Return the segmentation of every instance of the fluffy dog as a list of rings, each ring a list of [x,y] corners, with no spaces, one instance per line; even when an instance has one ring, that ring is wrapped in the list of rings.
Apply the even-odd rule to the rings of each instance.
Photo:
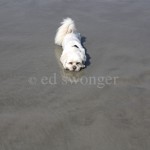
[[[63,65],[64,69],[72,71],[79,71],[83,68],[85,67],[86,56],[85,51],[85,50],[81,44],[81,38],[80,33],[77,33],[74,21],[70,18],[67,18],[62,21],[64,22],[61,22],[61,26],[58,29],[55,38],[55,44],[62,46],[63,50],[62,54],[60,58],[60,60]]]

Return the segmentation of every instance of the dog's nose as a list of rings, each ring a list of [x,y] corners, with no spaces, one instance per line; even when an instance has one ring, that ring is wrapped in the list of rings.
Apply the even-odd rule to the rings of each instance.
[[[73,70],[77,69],[76,68],[76,66],[73,66]]]

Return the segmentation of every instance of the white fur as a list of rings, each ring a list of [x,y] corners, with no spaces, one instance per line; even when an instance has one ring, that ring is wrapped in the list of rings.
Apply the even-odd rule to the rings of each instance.
[[[81,38],[80,33],[77,33],[74,21],[70,18],[65,18],[67,19],[64,19],[57,31],[55,38],[55,44],[59,45],[63,47],[63,51],[60,60],[63,65],[64,68],[69,70],[72,71],[79,71],[86,66],[84,64],[86,60],[85,50],[81,44]]]

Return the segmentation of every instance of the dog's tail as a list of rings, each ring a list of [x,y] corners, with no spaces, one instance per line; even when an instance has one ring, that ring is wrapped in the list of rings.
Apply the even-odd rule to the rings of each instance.
[[[61,26],[58,28],[55,38],[55,44],[62,46],[62,43],[64,38],[68,33],[72,33],[76,31],[76,29],[74,21],[70,18],[67,18],[62,21],[64,22],[61,22]]]

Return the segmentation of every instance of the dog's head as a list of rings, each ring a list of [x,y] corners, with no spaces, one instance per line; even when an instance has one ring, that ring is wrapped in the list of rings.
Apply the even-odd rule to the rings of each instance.
[[[73,50],[73,51],[64,52],[61,57],[60,59],[62,63],[64,68],[71,71],[80,71],[81,69],[85,67],[86,56],[84,52],[83,54],[82,52]]]

